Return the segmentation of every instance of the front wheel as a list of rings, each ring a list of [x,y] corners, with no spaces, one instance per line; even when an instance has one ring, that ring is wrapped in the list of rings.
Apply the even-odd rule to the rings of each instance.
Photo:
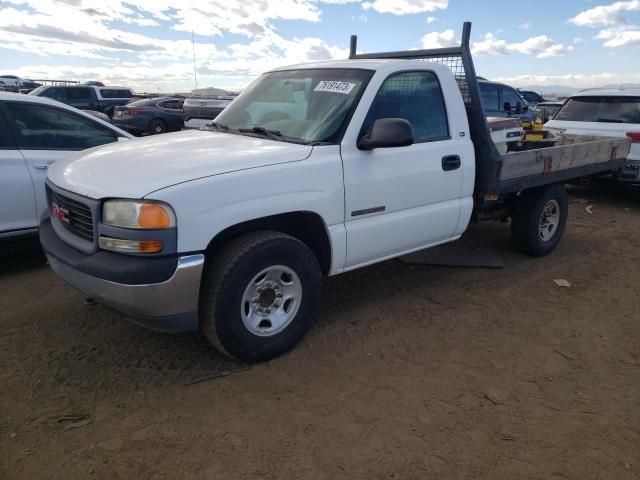
[[[566,191],[563,185],[555,184],[547,187],[526,192],[516,200],[512,217],[511,237],[514,247],[521,252],[537,257],[545,256],[553,251],[561,240],[565,229],[568,212],[568,200]]]
[[[201,329],[214,346],[224,354],[237,360],[250,363],[268,360],[288,351],[298,343],[312,326],[319,301],[322,276],[319,264],[314,254],[305,244],[290,236],[276,232],[256,232],[242,237],[228,245],[209,265],[205,271],[200,306]]]

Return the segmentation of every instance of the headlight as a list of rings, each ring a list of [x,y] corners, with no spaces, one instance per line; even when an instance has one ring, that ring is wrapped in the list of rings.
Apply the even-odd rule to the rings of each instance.
[[[158,202],[125,200],[109,200],[104,203],[102,213],[102,224],[118,227],[138,229],[163,229],[175,227],[176,223],[175,214],[170,206],[166,204]]]

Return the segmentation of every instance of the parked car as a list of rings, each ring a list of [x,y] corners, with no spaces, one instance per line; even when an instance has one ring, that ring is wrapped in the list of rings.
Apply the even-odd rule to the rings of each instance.
[[[105,122],[72,107],[46,98],[4,92],[0,92],[0,240],[9,240],[37,232],[38,220],[47,207],[45,184],[47,170],[52,163],[75,152],[96,146],[132,138],[129,134]]]
[[[86,86],[75,86],[42,86],[32,91],[29,95],[44,97],[50,98],[83,110],[94,110],[102,112],[112,117],[116,106],[124,105],[128,103],[134,94],[131,89],[124,87],[108,87]]]
[[[512,220],[512,240],[517,249],[536,257],[551,253],[562,238],[567,217],[568,199],[562,182],[585,174],[618,168],[630,146],[628,139],[579,140],[542,151],[532,148],[500,156],[491,141],[469,50],[470,24],[464,24],[462,47],[447,49],[454,63],[466,58],[465,98],[453,73],[442,63],[405,59],[417,56],[415,51],[373,54],[358,58],[355,38],[352,42],[351,60],[313,63],[276,69],[261,76],[204,129],[178,132],[79,154],[53,166],[47,178],[51,215],[42,219],[40,238],[52,269],[81,292],[155,330],[176,331],[200,328],[218,350],[246,363],[266,360],[290,350],[312,327],[323,278],[459,239],[471,220]],[[91,230],[80,230],[58,213],[61,205],[69,205],[69,215],[90,219]],[[442,49],[418,53],[425,59],[442,59]]]
[[[548,102],[541,95],[534,91],[527,90],[523,90],[517,89],[518,93],[531,105],[535,105],[542,102]]]
[[[206,125],[215,119],[236,97],[236,95],[215,95],[217,96],[197,97],[188,98],[184,101],[183,110],[183,119],[185,128],[200,128]]]
[[[19,89],[18,88],[19,93],[26,94],[30,93],[30,92],[39,87],[43,84],[27,79],[25,79],[21,81]]]
[[[535,119],[535,114],[531,110],[527,101],[518,93],[516,89],[504,84],[483,80],[479,80],[480,91],[482,96],[482,100],[486,115],[489,117],[514,117],[529,120]]]
[[[623,137],[627,136],[633,140],[627,163],[622,171],[613,175],[620,181],[636,183],[640,183],[640,88],[632,89],[592,89],[583,91],[569,98],[555,115],[544,127],[550,132],[584,135],[599,135],[611,137]]]
[[[113,119],[113,124],[133,134],[138,135],[145,133],[152,134],[157,134],[181,130],[184,125],[182,114],[182,109],[185,98],[169,97],[159,97],[135,101],[124,106],[119,106],[115,108]]]
[[[106,114],[95,110],[81,110],[84,112],[90,115],[100,119],[108,123],[113,123],[111,118]]]
[[[20,77],[13,75],[0,75],[0,79],[3,83],[6,88],[12,88],[17,90],[20,86],[20,84],[22,80]]]

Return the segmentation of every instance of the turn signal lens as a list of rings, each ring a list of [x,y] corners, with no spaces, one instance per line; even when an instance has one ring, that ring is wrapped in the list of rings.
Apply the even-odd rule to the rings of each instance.
[[[119,239],[101,236],[99,239],[99,245],[102,249],[116,252],[129,253],[156,253],[162,251],[163,247],[163,241],[143,241]]]
[[[164,208],[157,204],[142,204],[139,210],[138,219],[138,224],[140,228],[153,229],[159,229],[171,226],[171,218]]]

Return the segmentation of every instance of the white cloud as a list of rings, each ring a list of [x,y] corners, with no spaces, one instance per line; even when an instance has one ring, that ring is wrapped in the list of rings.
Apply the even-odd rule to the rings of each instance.
[[[538,58],[545,58],[563,55],[574,50],[574,46],[566,46],[545,35],[531,37],[521,42],[508,43],[506,40],[498,38],[494,33],[487,33],[481,41],[471,41],[471,48],[473,55],[479,56],[490,55],[507,55],[513,53],[518,53],[526,55],[534,55]],[[432,32],[425,35],[422,39],[422,44],[423,48],[439,48],[455,46],[460,44],[460,40],[456,36],[452,29],[448,29],[441,32]]]
[[[487,33],[482,41],[472,42],[472,53],[479,56],[486,55],[504,55],[509,53],[508,45],[506,41],[498,38],[493,33]]]
[[[11,50],[54,58],[62,67],[34,66],[25,77],[37,77],[79,79],[103,79],[110,83],[129,84],[135,88],[156,90],[150,86],[188,85],[192,82],[193,60],[192,29],[196,34],[195,49],[199,78],[243,84],[261,72],[280,65],[335,58],[347,58],[348,51],[329,44],[318,38],[284,38],[275,31],[272,21],[291,19],[318,22],[321,14],[316,0],[227,0],[224,5],[204,0],[177,3],[172,0],[3,0],[0,4],[0,53]],[[101,61],[101,68],[64,68],[64,56]],[[219,48],[217,36],[230,34],[247,36],[250,41]],[[126,31],[115,22],[144,26],[143,34]],[[179,40],[168,40],[161,28],[184,32]],[[320,0],[324,3],[347,3],[355,0]],[[138,63],[139,69],[125,64]]]
[[[579,13],[578,15],[568,20],[568,22],[578,26],[589,27],[605,27],[594,38],[599,40],[603,40],[603,45],[610,48],[640,44],[640,26],[629,25],[627,19],[622,13],[636,11],[640,11],[640,0],[630,0],[626,1],[620,1],[607,5],[600,5]]]
[[[521,42],[509,43],[502,39],[497,38],[494,34],[488,33],[482,41],[476,42],[472,42],[472,53],[479,56],[486,55],[503,55],[513,53],[518,53],[526,55],[534,55],[538,58],[545,58],[563,55],[574,50],[572,46],[567,47],[560,43],[545,35],[541,35],[529,38]]]
[[[531,22],[525,22],[527,23],[523,23],[519,25],[518,24],[518,28],[523,30],[527,30],[531,29],[532,25]]]
[[[573,50],[573,46],[566,47],[562,44],[558,43],[545,35],[539,35],[541,36],[532,37],[522,42],[507,45],[507,50],[529,55],[535,55],[539,58],[545,58],[563,55]]]
[[[620,13],[627,11],[640,11],[640,0],[630,0],[628,1],[620,1],[607,5],[600,5],[581,12],[577,15],[569,20],[569,23],[579,26],[587,26],[591,27],[596,26],[625,24],[625,19]]]
[[[448,8],[448,0],[372,0],[374,1],[361,3],[364,9],[372,9],[380,13],[389,13],[397,15],[413,14],[429,12],[433,12],[439,10],[444,10]]]
[[[438,20],[436,19],[438,18],[431,16],[429,16],[426,18],[427,24],[431,24]]]
[[[519,87],[536,85],[541,86],[551,86],[562,85],[574,88],[589,88],[600,87],[610,85],[635,84],[640,83],[640,73],[628,74],[619,74],[606,72],[598,74],[589,74],[541,75],[524,75],[508,77],[499,77],[494,80]]]
[[[422,39],[422,44],[423,48],[428,49],[449,47],[459,45],[460,41],[456,39],[455,33],[452,29],[448,29],[441,32],[431,32],[425,35]]]
[[[626,27],[614,27],[601,30],[595,37],[597,39],[604,40],[604,46],[612,48],[615,47],[619,47],[627,45],[640,45],[640,27]]]

